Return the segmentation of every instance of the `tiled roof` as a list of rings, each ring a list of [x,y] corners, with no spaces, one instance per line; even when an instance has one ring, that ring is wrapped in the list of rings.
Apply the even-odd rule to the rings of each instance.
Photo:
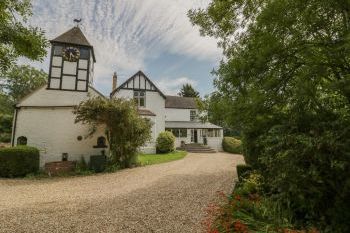
[[[167,108],[171,108],[188,109],[195,109],[197,108],[197,104],[196,103],[195,98],[189,97],[171,96],[166,95],[165,107]]]
[[[86,38],[79,27],[74,27],[72,28],[66,32],[52,40],[51,41],[51,42],[55,42],[73,44],[82,45],[92,47],[91,45]]]
[[[155,114],[149,110],[145,109],[138,109],[138,113],[141,115],[146,116],[156,116],[156,114]]]
[[[184,128],[203,129],[221,129],[222,127],[215,125],[209,122],[201,123],[203,122],[197,121],[166,121],[165,123],[165,127],[168,128]]]

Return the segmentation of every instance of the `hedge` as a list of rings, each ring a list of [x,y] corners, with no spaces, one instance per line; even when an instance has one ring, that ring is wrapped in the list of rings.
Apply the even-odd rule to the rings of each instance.
[[[156,147],[157,153],[167,153],[169,152],[174,151],[175,143],[175,136],[171,133],[173,132],[166,131],[160,133],[157,139],[157,143]]]
[[[232,137],[224,137],[222,143],[223,150],[226,152],[238,154],[241,154],[242,152],[242,145],[241,140],[236,139]]]
[[[17,147],[3,148],[0,149],[0,177],[13,177],[24,176],[27,174],[37,172],[39,169],[39,151],[37,148],[25,146],[15,146]]]

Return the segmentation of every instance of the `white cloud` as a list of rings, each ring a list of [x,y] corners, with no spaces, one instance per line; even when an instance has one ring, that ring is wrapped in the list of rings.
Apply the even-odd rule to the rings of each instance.
[[[168,95],[177,95],[183,84],[190,84],[194,87],[196,87],[197,83],[197,82],[187,77],[181,77],[174,79],[166,78],[158,80],[155,80],[155,83],[160,90],[165,94]]]
[[[83,18],[83,24],[82,29],[90,42],[94,46],[97,62],[95,68],[95,83],[103,87],[114,71],[132,73],[140,69],[146,70],[146,60],[157,58],[163,53],[169,53],[187,56],[197,60],[218,61],[222,52],[217,48],[215,39],[201,37],[197,29],[192,26],[187,16],[188,9],[204,7],[208,4],[209,0],[112,0],[101,0],[97,1],[87,0],[57,0],[53,1],[41,0],[33,0],[34,13],[31,23],[44,29],[47,33],[47,37],[51,39],[63,33],[72,27],[74,18]],[[47,70],[47,60],[40,66]]]

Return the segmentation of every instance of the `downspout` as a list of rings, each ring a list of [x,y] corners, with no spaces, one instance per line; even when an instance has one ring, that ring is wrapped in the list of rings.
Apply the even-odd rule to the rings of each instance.
[[[15,110],[13,124],[12,136],[11,145],[13,148],[15,141],[16,128],[17,124],[17,112],[19,108],[20,107],[15,106]]]

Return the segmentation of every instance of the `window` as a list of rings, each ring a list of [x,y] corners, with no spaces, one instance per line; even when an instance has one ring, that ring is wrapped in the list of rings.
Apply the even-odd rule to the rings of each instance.
[[[85,48],[84,48],[80,48],[80,58],[83,59],[89,59],[89,54],[90,56],[89,49]]]
[[[96,148],[105,148],[107,147],[106,142],[106,138],[101,136],[102,137],[98,137],[97,140],[97,145],[93,147]]]
[[[196,118],[196,111],[195,110],[191,110],[190,113],[190,121],[194,121]]]
[[[17,138],[17,145],[27,145],[27,138],[25,136],[21,136]]]
[[[145,107],[145,91],[134,91],[134,99],[138,107]]]
[[[202,135],[208,137],[221,137],[221,130],[219,129],[203,129],[202,131]]]
[[[62,56],[63,48],[63,46],[54,46],[54,55],[57,56]]]
[[[172,132],[175,137],[180,138],[186,138],[187,136],[187,129],[179,129],[175,128],[171,129],[172,128],[167,128],[166,131],[168,131]]]

